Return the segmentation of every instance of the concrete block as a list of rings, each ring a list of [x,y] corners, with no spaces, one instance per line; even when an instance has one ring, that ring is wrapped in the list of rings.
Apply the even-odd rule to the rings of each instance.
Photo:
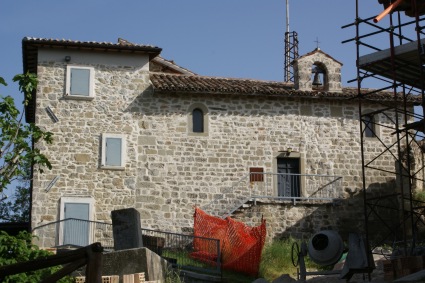
[[[163,282],[165,278],[166,271],[168,267],[168,262],[153,252],[146,248],[137,248],[135,249],[130,249],[106,253],[103,256],[103,260],[102,273],[105,275],[119,275],[122,277],[127,274],[144,273],[145,275],[145,280],[159,280]]]

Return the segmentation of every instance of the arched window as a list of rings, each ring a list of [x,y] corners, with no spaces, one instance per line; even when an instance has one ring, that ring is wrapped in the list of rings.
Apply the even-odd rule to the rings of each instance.
[[[203,133],[204,131],[204,114],[202,110],[198,108],[194,108],[192,112],[192,123],[193,127],[192,131],[195,133]]]
[[[193,136],[208,136],[209,127],[208,122],[209,116],[208,114],[209,110],[204,104],[200,103],[194,103],[188,107],[187,114],[187,127],[188,135]]]
[[[373,115],[365,115],[363,119],[364,119],[364,126],[365,124],[364,132],[364,136],[367,137],[374,137],[376,136],[375,131],[376,133],[375,124],[375,120]]]

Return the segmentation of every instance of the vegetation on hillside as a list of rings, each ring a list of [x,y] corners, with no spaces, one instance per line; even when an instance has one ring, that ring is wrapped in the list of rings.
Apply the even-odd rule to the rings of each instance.
[[[12,236],[3,231],[0,231],[0,266],[9,265],[45,257],[53,254],[48,251],[39,249],[36,245],[32,244],[32,240],[33,236],[29,232],[22,231],[16,236]],[[8,276],[1,282],[10,283],[18,283],[39,282],[43,279],[59,270],[62,267],[54,267],[23,273]],[[66,283],[74,282],[70,277],[65,277],[57,282]]]

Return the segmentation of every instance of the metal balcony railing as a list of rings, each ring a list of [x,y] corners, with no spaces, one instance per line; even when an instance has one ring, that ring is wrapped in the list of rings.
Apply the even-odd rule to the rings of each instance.
[[[108,223],[84,220],[72,218],[69,218],[58,221],[52,222],[36,227],[32,230],[32,234],[35,236],[34,243],[40,247],[47,248],[66,246],[73,246],[77,247],[86,246],[96,242],[99,242],[105,250],[109,250],[113,249],[113,234],[112,225]]]
[[[221,276],[221,253],[220,240],[216,239],[175,233],[165,232],[147,229],[142,229],[143,245],[147,248],[153,251],[170,262],[176,269],[212,274]],[[197,254],[207,250],[212,251],[208,261],[203,261],[198,259]]]
[[[287,174],[265,173],[254,172],[247,175],[236,182],[232,187],[223,189],[222,193],[216,195],[213,201],[201,208],[208,213],[222,217],[228,216],[249,201],[255,201],[258,199],[281,200],[288,200],[295,204],[300,201],[316,201],[327,202],[343,197],[343,192],[341,188],[342,176],[326,175],[300,174]]]

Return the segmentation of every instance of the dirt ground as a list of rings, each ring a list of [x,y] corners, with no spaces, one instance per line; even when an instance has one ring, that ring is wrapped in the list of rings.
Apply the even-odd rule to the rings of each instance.
[[[349,282],[352,283],[369,282],[373,282],[379,283],[388,282],[384,280],[383,262],[384,258],[380,256],[374,256],[375,264],[376,267],[371,274],[371,280],[369,281],[369,277],[368,274],[354,274],[352,278],[351,278]],[[348,282],[344,279],[339,279],[339,275],[334,275],[332,276],[326,276],[308,277],[306,282],[319,283],[324,283],[331,282],[329,283],[340,282]],[[336,269],[341,269],[343,265],[341,264],[340,266],[336,266]]]
[[[363,275],[364,274],[356,274],[350,279],[349,283],[372,282],[381,283],[388,282],[384,280],[384,274],[383,270],[382,261],[376,261],[376,268],[371,275],[371,280],[370,282],[367,274]],[[344,283],[348,282],[344,279],[339,279],[339,275],[330,275],[324,276],[307,276],[307,281],[305,282],[312,283]],[[298,281],[287,274],[285,274],[271,282],[274,283],[292,283],[301,282],[303,281]],[[268,281],[262,279],[254,281],[256,283],[264,283]]]

